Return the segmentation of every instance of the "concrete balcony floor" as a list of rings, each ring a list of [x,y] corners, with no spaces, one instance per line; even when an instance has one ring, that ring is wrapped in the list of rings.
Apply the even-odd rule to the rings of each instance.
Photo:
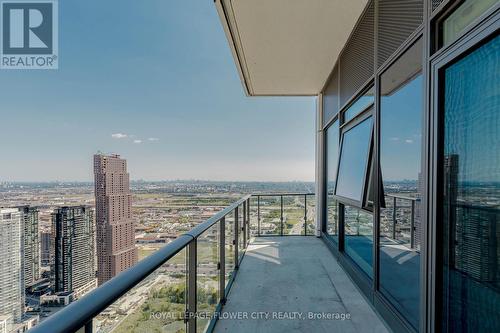
[[[261,333],[296,332],[389,332],[379,317],[358,290],[323,242],[315,237],[302,237],[286,236],[284,237],[259,237],[254,239],[249,246],[232,287],[220,318],[216,324],[214,332],[257,332]],[[310,319],[309,312],[316,315],[331,314],[331,319]],[[337,314],[350,314],[350,319],[333,319]],[[240,314],[240,318],[229,317]],[[279,314],[288,318],[278,318]],[[269,318],[264,318],[267,313]],[[246,314],[247,318],[241,318]]]

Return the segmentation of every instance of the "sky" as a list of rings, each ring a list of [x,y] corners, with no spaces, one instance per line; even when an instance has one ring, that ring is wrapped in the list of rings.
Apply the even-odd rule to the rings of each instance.
[[[92,157],[95,152],[116,153],[127,159],[131,179],[158,180],[185,179],[262,181],[312,181],[314,177],[314,143],[315,99],[311,97],[246,97],[214,4],[212,0],[107,0],[59,1],[59,70],[0,70],[0,157],[0,181],[92,181]]]

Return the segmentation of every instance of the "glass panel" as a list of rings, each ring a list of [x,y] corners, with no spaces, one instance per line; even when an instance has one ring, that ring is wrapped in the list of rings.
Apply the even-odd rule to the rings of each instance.
[[[307,235],[315,235],[316,225],[315,226],[316,205],[316,199],[315,195],[308,195],[306,199],[307,201],[307,213],[306,217]]]
[[[243,231],[244,223],[244,213],[243,204],[239,206],[238,213],[239,218],[238,219],[238,225],[239,229],[238,238],[238,255],[241,260],[242,257],[244,252],[243,252],[245,248],[244,237],[244,229]]]
[[[344,123],[346,123],[374,103],[374,88],[372,87],[355,101],[344,113]]]
[[[257,210],[258,200],[256,196],[250,198],[250,236],[253,237],[257,236],[258,232],[258,219]]]
[[[328,209],[326,231],[328,235],[331,235],[333,240],[338,241],[338,217],[337,210],[338,204],[333,198],[337,172],[339,148],[339,121],[337,120],[327,129],[326,136],[327,162],[327,211]]]
[[[452,42],[459,37],[460,33],[477,18],[498,2],[498,0],[466,0],[443,22],[443,43],[446,45]]]
[[[373,219],[372,215],[354,207],[348,206],[346,205],[344,210],[345,226],[345,251],[369,277],[373,277],[372,261],[373,259]]]
[[[360,202],[362,198],[363,184],[366,171],[367,161],[369,151],[372,126],[372,116],[364,120],[360,123],[343,134],[343,140],[341,153],[337,187],[336,190],[337,195]]]
[[[295,235],[299,235],[304,234],[304,227],[305,207],[304,196],[283,196],[283,234]]]
[[[260,206],[261,228],[261,235],[279,235],[281,230],[281,205],[279,196],[260,196]]]
[[[219,232],[219,224],[216,223],[197,238],[197,275],[196,279],[197,285],[197,332],[205,332],[208,324],[215,311],[218,302],[219,272],[218,268],[219,256],[218,246]]]
[[[442,331],[455,332],[500,332],[500,163],[499,159],[500,145],[500,74],[500,38],[498,36],[447,68],[444,73],[444,130],[443,163],[442,170],[444,186],[441,241],[437,243],[442,247],[442,276],[443,280]]]
[[[186,251],[184,249],[150,275],[130,291],[116,301],[94,319],[94,331],[98,333],[112,332],[117,333],[140,332],[166,332],[170,333],[185,332],[184,313],[186,309]]]
[[[379,250],[380,266],[380,289],[415,328],[418,328],[420,299],[420,263],[419,238],[415,237],[416,225],[420,226],[421,171],[422,126],[421,122],[423,111],[423,82],[421,73],[422,45],[421,39],[402,56],[381,76],[380,133],[380,161],[385,203],[380,209],[380,246]]]
[[[235,259],[234,261],[235,253],[235,247],[233,243],[235,235],[234,230],[235,226],[234,221],[234,211],[225,216],[225,222],[225,286],[227,286],[234,273]]]

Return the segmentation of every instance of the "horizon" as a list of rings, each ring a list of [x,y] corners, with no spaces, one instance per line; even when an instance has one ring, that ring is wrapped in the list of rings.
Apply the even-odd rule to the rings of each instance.
[[[5,125],[0,134],[0,140],[5,143],[0,150],[0,154],[11,161],[0,165],[0,177],[10,181],[88,181],[93,178],[92,156],[96,151],[115,152],[127,160],[130,175],[135,179],[200,179],[257,181],[289,181],[299,179],[314,179],[315,97],[247,97],[243,90],[228,43],[216,11],[210,1],[171,2],[152,0],[145,3],[130,0],[106,1],[89,0],[84,2],[59,2],[59,70],[2,71],[0,86],[2,90],[2,120]],[[119,4],[120,16],[115,20],[108,20]]]

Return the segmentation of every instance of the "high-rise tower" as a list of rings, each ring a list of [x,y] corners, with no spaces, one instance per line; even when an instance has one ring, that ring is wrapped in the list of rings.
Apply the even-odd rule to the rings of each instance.
[[[95,192],[97,239],[98,281],[100,285],[124,270],[134,265],[138,261],[137,250],[135,246],[135,232],[131,209],[131,196],[129,186],[129,175],[127,171],[126,160],[117,155],[110,155],[96,154],[94,158]]]
[[[39,226],[38,209],[30,206],[21,206],[19,209],[23,223],[24,235],[23,245],[24,249],[24,274],[25,286],[28,287],[40,278],[40,249]]]
[[[54,256],[51,267],[51,274],[53,287],[55,292],[74,292],[74,295],[77,299],[93,289],[97,286],[96,276],[95,253],[95,227],[92,210],[89,207],[83,206],[57,208],[52,215],[52,243]]]
[[[0,316],[6,318],[7,325],[11,325],[20,321],[24,312],[24,292],[23,263],[24,259],[23,254],[23,223],[21,214],[17,208],[2,208],[0,211]]]

